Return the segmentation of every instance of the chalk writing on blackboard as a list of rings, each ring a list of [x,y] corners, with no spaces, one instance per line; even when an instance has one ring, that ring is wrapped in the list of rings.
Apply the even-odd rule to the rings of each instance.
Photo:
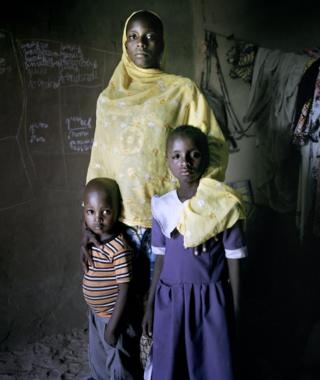
[[[86,57],[82,49],[79,45],[67,44],[45,41],[28,41],[30,42],[21,43],[20,47],[22,52],[24,66],[28,79],[28,87],[33,88],[56,89],[64,85],[70,85],[89,84],[98,79],[98,64],[96,59],[92,58]]]
[[[6,72],[11,72],[12,70],[11,66],[7,64],[6,59],[1,57],[0,58],[0,75],[3,74],[8,73]]]
[[[83,118],[76,116],[72,116],[65,119],[65,123],[67,131],[67,137],[70,149],[76,152],[85,152],[90,151],[93,142],[93,138],[91,136],[90,131],[92,128],[92,117],[87,118]]]
[[[40,122],[39,123],[35,123],[31,124],[29,128],[30,140],[29,140],[31,144],[43,143],[46,141],[44,136],[41,135],[41,129],[46,129],[48,128],[48,124]]]

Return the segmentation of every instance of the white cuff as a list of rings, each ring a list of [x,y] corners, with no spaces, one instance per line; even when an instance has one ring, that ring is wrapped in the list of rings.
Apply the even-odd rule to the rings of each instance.
[[[165,255],[165,247],[159,247],[151,246],[152,252],[153,254],[158,255]]]
[[[247,247],[245,246],[234,250],[231,250],[225,249],[225,254],[226,258],[231,259],[237,259],[244,258],[248,256]]]

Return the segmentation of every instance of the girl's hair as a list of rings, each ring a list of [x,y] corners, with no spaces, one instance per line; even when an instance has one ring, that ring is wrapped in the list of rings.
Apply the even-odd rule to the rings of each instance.
[[[166,152],[168,152],[168,148],[171,143],[178,137],[186,137],[192,140],[200,151],[202,155],[204,170],[206,169],[209,163],[209,148],[207,135],[200,130],[200,129],[190,125],[181,125],[171,130],[167,138],[166,148]]]
[[[131,24],[133,21],[138,20],[142,18],[147,20],[153,25],[155,30],[160,33],[163,37],[163,30],[164,30],[162,21],[161,20],[156,14],[150,11],[146,10],[142,10],[137,12],[129,19],[127,26],[127,30],[130,23]]]

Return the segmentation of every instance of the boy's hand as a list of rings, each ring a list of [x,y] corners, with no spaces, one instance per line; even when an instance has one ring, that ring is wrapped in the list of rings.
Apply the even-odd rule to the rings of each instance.
[[[149,306],[147,306],[146,311],[144,315],[142,323],[143,335],[144,335],[151,338],[152,337],[153,325],[153,319],[154,315],[153,308]]]
[[[114,333],[116,332],[112,330],[111,329],[108,324],[105,329],[104,337],[107,344],[113,347],[115,347],[117,343],[118,339],[118,334]]]

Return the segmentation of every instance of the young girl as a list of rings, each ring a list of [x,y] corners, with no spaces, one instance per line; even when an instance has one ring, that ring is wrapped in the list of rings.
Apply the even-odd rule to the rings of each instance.
[[[156,256],[155,271],[150,289],[146,312],[143,322],[144,333],[153,337],[152,372],[152,380],[172,380],[176,379],[205,380],[233,380],[233,376],[227,308],[229,301],[227,294],[228,278],[230,278],[234,308],[237,317],[239,306],[239,259],[247,256],[240,219],[244,217],[242,206],[234,191],[225,185],[214,180],[202,177],[208,164],[209,155],[207,137],[197,128],[190,126],[182,126],[173,130],[167,139],[167,162],[172,173],[179,183],[178,189],[169,192],[162,196],[153,196],[152,201],[153,224],[152,229],[152,249]]]

